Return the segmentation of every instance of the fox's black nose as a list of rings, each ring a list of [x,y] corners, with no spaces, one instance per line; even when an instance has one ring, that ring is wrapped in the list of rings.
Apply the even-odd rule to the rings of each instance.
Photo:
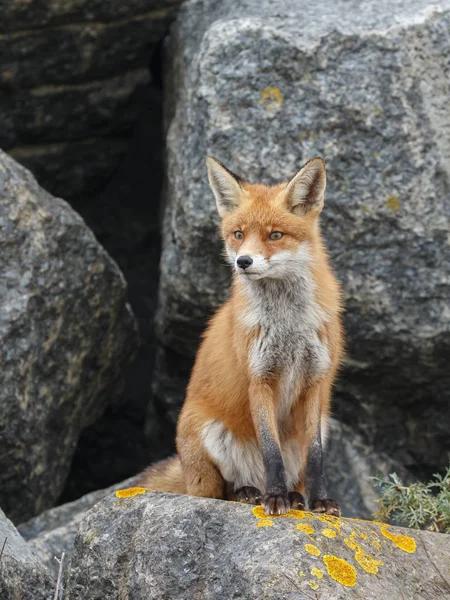
[[[245,255],[238,257],[237,261],[237,264],[240,268],[245,269],[249,267],[253,263],[253,259],[249,256]]]

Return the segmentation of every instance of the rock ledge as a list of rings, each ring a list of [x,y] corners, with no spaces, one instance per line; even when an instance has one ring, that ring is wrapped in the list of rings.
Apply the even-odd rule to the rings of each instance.
[[[130,598],[134,600],[204,598],[219,600],[232,598],[305,599],[337,600],[350,597],[355,598],[390,600],[397,598],[450,598],[450,586],[444,578],[450,559],[450,538],[445,535],[397,528],[374,522],[343,518],[339,519],[295,511],[282,518],[266,518],[260,508],[228,502],[157,493],[141,493],[137,493],[121,499],[113,493],[89,511],[80,525],[68,571],[65,600],[78,600]]]

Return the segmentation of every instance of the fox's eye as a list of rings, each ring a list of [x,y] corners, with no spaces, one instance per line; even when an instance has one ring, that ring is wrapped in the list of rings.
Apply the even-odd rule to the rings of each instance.
[[[238,240],[244,239],[243,238],[243,232],[241,231],[235,231],[234,233],[234,237]]]
[[[283,233],[278,231],[275,231],[270,234],[269,239],[276,241],[281,239],[282,238],[284,234]]]

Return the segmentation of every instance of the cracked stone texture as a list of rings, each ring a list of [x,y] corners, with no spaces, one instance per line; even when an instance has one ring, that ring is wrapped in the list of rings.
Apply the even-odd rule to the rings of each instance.
[[[29,0],[25,2],[8,0],[1,3],[0,44],[0,146],[33,172],[42,186],[52,193],[74,201],[98,194],[107,184],[125,156],[139,108],[139,97],[149,85],[149,63],[156,46],[164,36],[181,0],[134,0],[125,3],[118,0],[48,0]]]
[[[134,317],[127,302],[127,285],[118,267],[99,244],[82,219],[63,200],[53,197],[40,187],[30,173],[0,150],[0,249],[2,260],[0,266],[0,361],[2,367],[2,385],[0,391],[0,504],[10,518],[18,523],[52,506],[61,493],[81,430],[96,420],[121,388],[123,369],[137,348],[137,332]]]
[[[0,508],[0,553],[4,544],[3,552],[0,559],[0,599],[5,600],[49,600],[55,583],[50,573],[29,548],[12,523]]]
[[[338,278],[344,286],[347,365],[338,383],[334,413],[360,431],[377,451],[386,451],[406,465],[427,473],[447,464],[449,451],[450,347],[450,118],[448,108],[450,93],[450,1],[329,0],[318,4],[295,0],[266,1],[196,0],[184,4],[170,37],[167,84],[167,173],[163,247],[157,328],[160,346],[155,373],[156,403],[149,408],[152,416],[165,408],[174,423],[206,318],[226,299],[230,274],[222,259],[213,196],[207,184],[205,156],[211,153],[248,181],[269,184],[289,179],[307,159],[318,154],[326,158],[328,183],[322,227]]]
[[[89,493],[75,501],[51,509],[19,525],[17,529],[27,543],[28,548],[38,557],[41,562],[56,579],[59,566],[54,557],[60,557],[64,551],[66,556],[70,556],[78,526],[87,511],[106,496],[115,490],[127,488],[133,486],[137,477],[133,477],[105,489]]]
[[[260,527],[251,507],[235,503],[157,493],[145,494],[120,500],[112,494],[88,512],[79,527],[65,582],[65,600],[78,600],[130,598],[134,600],[205,598],[213,600],[263,598],[269,600],[304,600],[316,597],[325,600],[360,598],[367,600],[391,600],[395,598],[426,598],[430,600],[450,598],[450,586],[446,580],[450,555],[450,544],[448,535],[390,527],[386,531],[396,541],[412,552],[407,552],[383,535],[380,525],[368,521],[340,519],[327,522],[313,516],[297,519],[292,516],[261,521],[266,526]],[[325,563],[327,555],[346,561],[354,579],[346,582],[354,584],[345,586],[330,575]],[[297,530],[297,525],[311,527],[313,533]],[[325,530],[337,533],[333,538],[326,537]],[[367,572],[375,566],[373,561],[382,561],[376,565],[377,573]],[[317,556],[308,552],[309,545],[315,547]],[[345,542],[359,544],[351,549]],[[342,568],[335,577],[343,576]]]

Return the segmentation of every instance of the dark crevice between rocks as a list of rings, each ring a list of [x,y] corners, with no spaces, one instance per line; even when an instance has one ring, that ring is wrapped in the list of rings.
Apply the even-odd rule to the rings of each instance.
[[[69,502],[96,489],[107,487],[140,471],[154,458],[155,454],[148,446],[144,430],[147,408],[150,399],[155,347],[154,317],[159,279],[160,237],[159,225],[161,188],[163,180],[162,84],[161,64],[162,58],[162,41],[156,48],[149,63],[150,83],[138,91],[137,119],[125,158],[105,189],[90,201],[73,203],[92,229],[100,242],[119,265],[128,283],[130,302],[139,324],[141,347],[132,364],[127,368],[124,390],[96,423],[84,430],[80,438],[67,481],[58,503]]]
[[[333,414],[340,421],[356,428],[368,445],[381,450],[400,463],[415,477],[428,481],[436,472],[442,472],[448,462],[449,443],[448,438],[449,419],[447,399],[440,393],[439,385],[450,382],[447,365],[450,348],[445,335],[434,335],[433,345],[424,342],[420,348],[400,339],[387,339],[386,334],[372,335],[371,343],[364,346],[354,342],[358,335],[354,325],[348,317],[344,323],[348,341],[347,348],[349,356],[358,357],[360,362],[355,365],[347,364],[343,369],[338,379],[334,395]]]

